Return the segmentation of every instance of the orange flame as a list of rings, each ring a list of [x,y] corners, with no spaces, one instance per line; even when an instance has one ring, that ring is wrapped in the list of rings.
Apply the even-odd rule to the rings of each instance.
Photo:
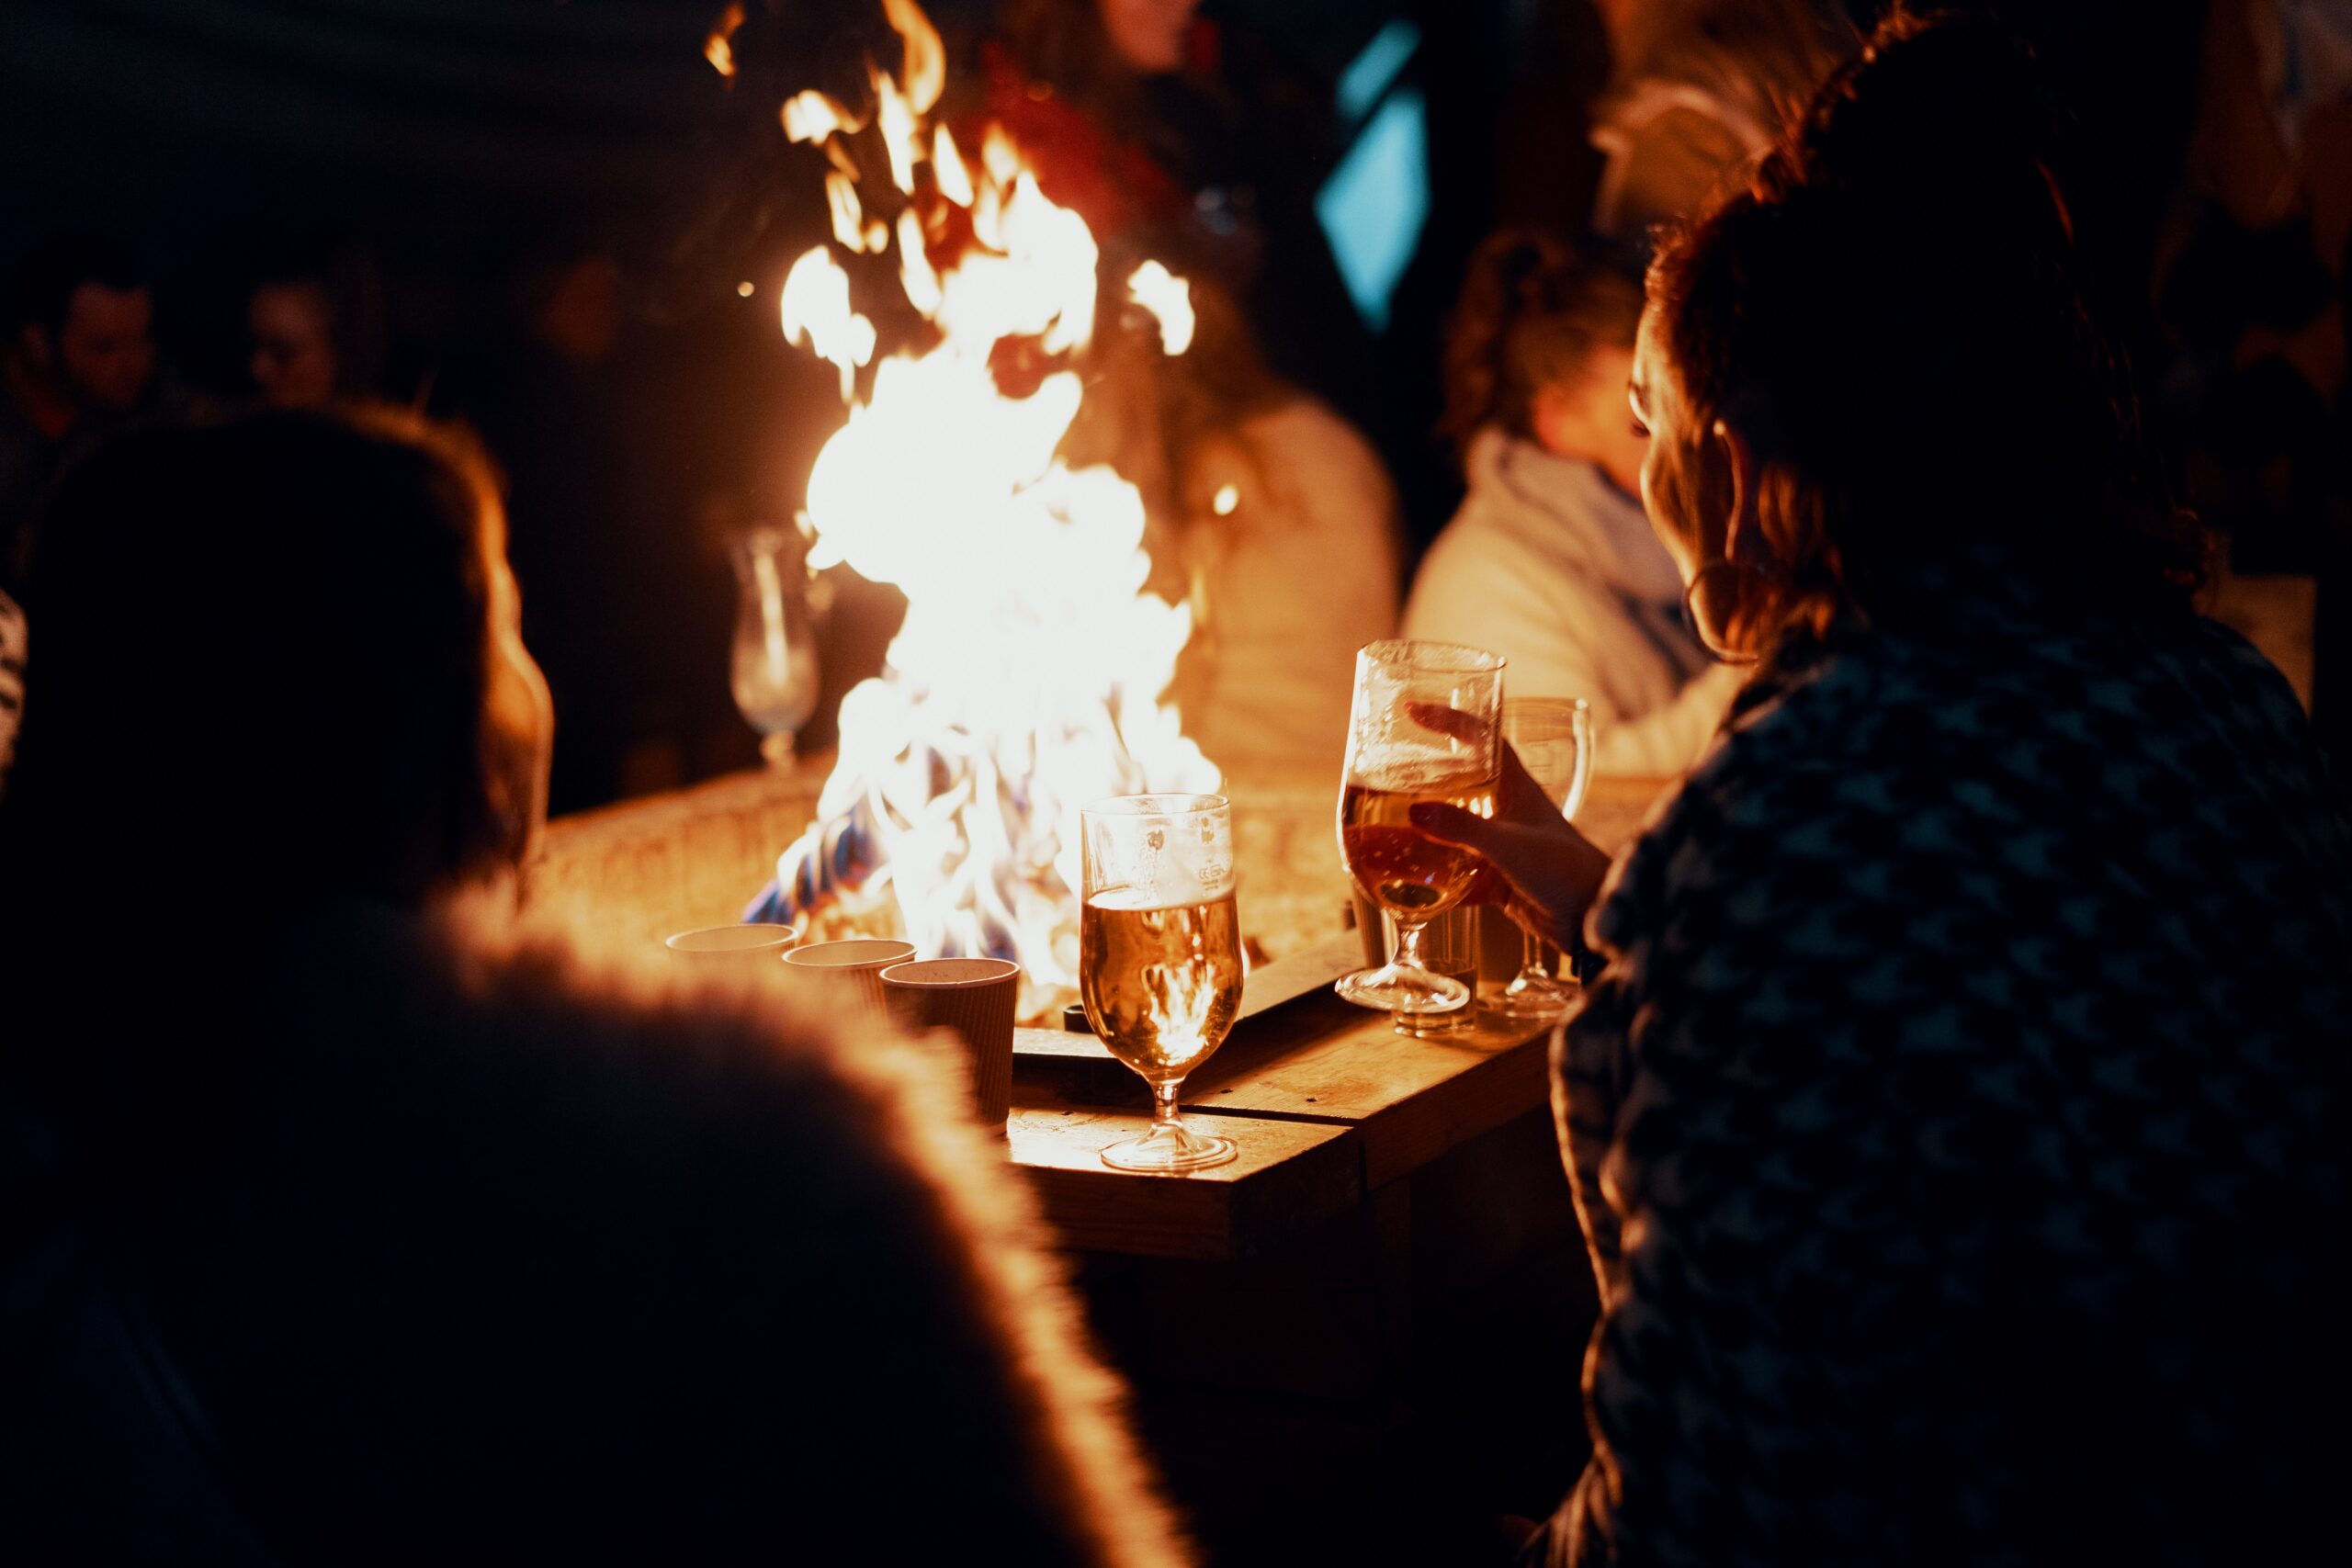
[[[827,148],[836,243],[851,253],[880,254],[897,243],[899,288],[938,332],[930,347],[876,356],[875,327],[853,308],[848,275],[821,244],[797,261],[783,290],[786,333],[839,367],[850,416],[822,449],[807,488],[812,568],[843,561],[868,580],[898,585],[909,605],[881,678],[860,684],[842,704],[840,751],[812,828],[779,858],[778,884],[824,934],[889,919],[926,953],[992,952],[1023,964],[1033,1013],[1075,987],[1077,955],[1077,807],[1096,796],[1140,790],[1214,790],[1219,777],[1161,699],[1190,630],[1190,611],[1146,592],[1145,509],[1136,488],[1108,467],[1070,468],[1057,452],[1083,399],[1080,378],[1065,358],[1089,343],[1097,307],[1097,248],[1082,219],[1046,198],[1009,138],[990,126],[972,164],[944,126],[924,128],[944,84],[937,35],[910,0],[884,0],[905,45],[899,76],[875,70],[875,127],[904,204],[891,224],[861,209],[837,140],[855,130],[832,101],[804,92],[786,107],[786,133]],[[1127,278],[1127,294],[1156,317],[1165,352],[1181,354],[1193,328],[1186,285],[1155,262]],[[1006,339],[1032,345],[1045,371],[1024,396],[1007,396],[991,366]],[[939,235],[949,208],[969,209],[972,243],[954,257],[933,254],[925,234]],[[870,852],[853,888],[835,864],[850,838]],[[870,388],[858,399],[857,373],[872,364]]]
[[[834,238],[845,248],[855,254],[866,250],[865,223],[862,207],[856,194],[853,176],[835,169],[827,172],[825,184]]]
[[[1182,355],[1190,344],[1196,325],[1187,281],[1174,276],[1158,260],[1146,260],[1128,278],[1129,296],[1159,321],[1163,352],[1171,356]]]
[[[863,126],[844,107],[822,93],[812,89],[802,92],[786,100],[781,109],[781,120],[789,141],[796,142],[826,141],[838,134],[855,131]]]
[[[849,277],[821,244],[804,254],[790,269],[781,294],[780,313],[784,331],[789,342],[807,346],[839,368],[845,402],[854,396],[856,370],[870,362],[877,338],[872,322],[851,307]]]
[[[704,56],[721,76],[732,78],[736,70],[730,39],[746,18],[741,4],[729,4],[706,40]]]
[[[914,0],[884,0],[885,13],[890,26],[901,36],[903,54],[902,78],[905,94],[915,114],[928,114],[937,104],[944,86],[945,57],[940,36]]]

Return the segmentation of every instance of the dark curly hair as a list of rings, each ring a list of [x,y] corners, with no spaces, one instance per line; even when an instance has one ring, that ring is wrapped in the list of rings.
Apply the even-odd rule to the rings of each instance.
[[[1721,419],[1750,442],[1760,469],[1756,514],[1769,562],[1753,573],[1731,618],[1734,640],[1758,648],[1782,628],[1855,613],[1883,626],[1938,615],[1939,573],[1966,559],[2038,592],[2085,601],[2184,604],[2205,570],[2204,531],[2161,499],[2142,450],[2134,400],[2120,364],[2086,311],[2068,208],[2043,155],[2052,122],[2031,57],[1996,26],[1951,17],[1899,15],[1880,27],[1862,54],[1836,72],[1747,186],[1664,238],[1647,281],[1657,333],[1678,378],[1694,447]],[[1727,476],[1690,451],[1666,467],[1689,477],[1686,515],[1715,515],[1729,503]]]

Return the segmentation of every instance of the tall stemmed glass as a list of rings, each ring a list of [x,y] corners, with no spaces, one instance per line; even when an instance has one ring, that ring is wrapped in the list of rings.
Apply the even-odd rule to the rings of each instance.
[[[739,584],[739,610],[732,653],[731,689],[740,712],[762,736],[761,751],[771,766],[788,769],[793,764],[795,732],[811,716],[819,694],[820,678],[815,643],[797,586],[804,570],[790,548],[791,536],[780,529],[762,526],[736,540],[729,550]]]
[[[1589,782],[1592,756],[1589,708],[1583,699],[1530,698],[1506,700],[1502,713],[1502,734],[1545,797],[1572,820],[1580,806]],[[1522,1019],[1550,1019],[1563,1012],[1577,993],[1555,979],[1544,964],[1544,942],[1531,933],[1523,933],[1521,971],[1494,1000],[1495,1008],[1507,1016]]]
[[[1343,998],[1365,1007],[1412,1015],[1453,1011],[1473,1000],[1469,987],[1429,969],[1419,952],[1421,927],[1466,896],[1482,863],[1474,852],[1428,838],[1409,823],[1413,805],[1437,801],[1490,816],[1498,784],[1503,658],[1482,649],[1441,643],[1385,639],[1360,650],[1339,817],[1341,855],[1360,891],[1395,919],[1399,939],[1390,964],[1345,976],[1334,987]],[[1453,717],[1443,731],[1429,727],[1414,708],[1453,709]]]
[[[1081,998],[1089,1023],[1109,1049],[1151,1085],[1155,1122],[1147,1134],[1103,1148],[1101,1158],[1114,1169],[1175,1173],[1220,1164],[1236,1157],[1235,1143],[1188,1128],[1177,1116],[1178,1089],[1186,1076],[1217,1048],[1232,1026],[1242,993],[1243,964],[1236,906],[1229,805],[1222,796],[1144,794],[1099,801],[1080,810],[1083,885],[1080,967]]]

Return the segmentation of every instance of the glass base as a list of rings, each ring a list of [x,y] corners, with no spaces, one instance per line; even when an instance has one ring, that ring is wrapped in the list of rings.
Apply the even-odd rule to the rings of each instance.
[[[1458,981],[1422,968],[1391,963],[1379,968],[1352,973],[1335,982],[1334,990],[1341,998],[1361,1007],[1410,1015],[1421,1015],[1456,1011],[1469,1005],[1474,998],[1469,987]]]
[[[1099,1154],[1104,1165],[1115,1169],[1147,1173],[1182,1172],[1224,1164],[1235,1158],[1238,1149],[1231,1139],[1199,1134],[1180,1122],[1156,1123],[1148,1134],[1104,1147]]]
[[[1392,1023],[1396,1033],[1413,1038],[1442,1041],[1464,1034],[1474,1034],[1478,1027],[1478,1003],[1450,1012],[1416,1014],[1392,1013]]]
[[[1539,1020],[1555,1018],[1566,1011],[1578,995],[1577,988],[1536,972],[1522,972],[1504,990],[1491,999],[1489,1005],[1494,1010],[1512,1019]]]

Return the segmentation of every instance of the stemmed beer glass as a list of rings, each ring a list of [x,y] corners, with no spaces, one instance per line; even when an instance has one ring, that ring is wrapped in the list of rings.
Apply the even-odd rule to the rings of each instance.
[[[1589,783],[1592,757],[1589,708],[1583,699],[1532,698],[1506,700],[1502,711],[1503,736],[1546,799],[1573,821]],[[1576,993],[1549,974],[1543,962],[1544,943],[1534,935],[1523,932],[1521,970],[1493,1003],[1506,1016],[1523,1019],[1551,1018],[1565,1010]]]
[[[818,697],[820,681],[815,643],[796,580],[803,571],[785,530],[761,526],[735,541],[729,551],[739,585],[739,609],[732,652],[731,689],[740,712],[762,736],[761,753],[772,766],[788,769],[793,763],[795,732],[811,716]]]
[[[1232,1026],[1241,998],[1244,967],[1236,907],[1229,806],[1222,796],[1188,795],[1142,795],[1101,800],[1080,810],[1083,887],[1080,969],[1081,999],[1089,1023],[1109,1049],[1151,1085],[1155,1120],[1148,1134],[1102,1149],[1103,1163],[1123,1171],[1177,1172],[1217,1165],[1236,1157],[1235,1143],[1189,1128],[1178,1118],[1177,1095],[1182,1079],[1218,1047]]]
[[[1346,976],[1334,987],[1342,998],[1362,1006],[1411,1015],[1453,1011],[1472,1002],[1471,987],[1426,967],[1419,950],[1422,926],[1465,897],[1482,863],[1475,852],[1426,837],[1409,822],[1411,806],[1436,801],[1490,816],[1499,783],[1502,657],[1460,645],[1384,639],[1360,650],[1338,822],[1342,857],[1359,889],[1395,919],[1397,950],[1389,964]],[[1452,710],[1443,730],[1424,721],[1430,709]]]

